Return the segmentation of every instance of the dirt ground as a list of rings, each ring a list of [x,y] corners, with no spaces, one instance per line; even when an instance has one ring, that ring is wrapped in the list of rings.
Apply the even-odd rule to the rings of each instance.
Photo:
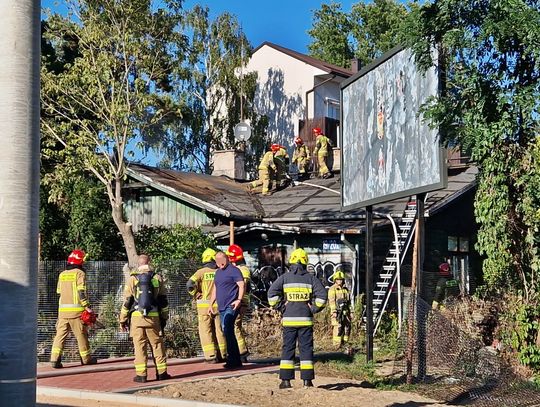
[[[119,403],[107,401],[86,400],[80,399],[76,399],[60,397],[42,396],[37,396],[37,402],[36,407],[103,407],[136,407],[141,406],[137,404],[123,403]]]
[[[286,407],[303,404],[312,407],[335,405],[342,407],[354,407],[363,406],[378,407],[411,405],[434,406],[441,406],[436,401],[411,393],[396,391],[383,391],[371,388],[366,382],[360,382],[352,380],[318,376],[314,381],[315,388],[304,389],[300,380],[292,381],[293,389],[278,390],[279,380],[277,374],[269,374],[261,373],[257,374],[224,379],[212,379],[186,383],[181,383],[154,390],[144,390],[136,393],[140,395],[147,395],[155,397],[164,397],[229,404],[235,404],[256,407]]]

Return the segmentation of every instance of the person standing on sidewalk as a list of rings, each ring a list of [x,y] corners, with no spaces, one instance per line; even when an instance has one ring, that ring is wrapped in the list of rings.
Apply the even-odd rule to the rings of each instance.
[[[208,313],[214,313],[213,305],[216,301],[220,315],[222,327],[227,344],[227,363],[223,366],[228,369],[234,369],[242,366],[239,349],[235,333],[235,321],[239,313],[241,304],[245,291],[245,283],[241,271],[235,266],[229,263],[228,256],[222,252],[218,252],[215,258],[218,268],[215,274],[214,281],[214,285],[210,299]]]
[[[172,378],[167,372],[166,353],[163,338],[160,334],[167,322],[169,309],[166,288],[160,276],[155,274],[149,264],[150,260],[149,256],[143,254],[138,257],[138,269],[129,278],[124,291],[124,301],[121,309],[119,321],[121,330],[126,332],[130,326],[130,335],[133,339],[135,356],[134,363],[136,374],[133,380],[144,384],[147,380],[147,344],[151,346],[157,373],[156,380],[164,380]]]
[[[60,296],[59,302],[58,317],[56,325],[56,335],[53,342],[50,360],[53,368],[62,368],[61,357],[65,341],[70,331],[74,334],[78,343],[80,357],[83,365],[88,365],[97,363],[97,359],[91,356],[88,338],[88,329],[81,319],[81,316],[85,310],[90,313],[92,313],[86,291],[86,281],[83,266],[85,255],[84,251],[80,250],[73,250],[68,257],[66,270],[60,273],[57,286],[57,292]]]

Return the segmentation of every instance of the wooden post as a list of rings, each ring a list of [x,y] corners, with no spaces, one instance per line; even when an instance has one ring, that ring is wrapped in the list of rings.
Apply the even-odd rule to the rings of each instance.
[[[419,224],[419,220],[417,217],[416,221],[415,236],[413,248],[412,280],[411,285],[411,291],[408,309],[408,330],[406,362],[407,372],[407,378],[406,380],[407,384],[412,384],[413,377],[412,374],[413,354],[414,348],[414,325],[415,317],[414,319],[415,310],[416,294],[417,272],[418,261],[419,241],[420,235],[418,230]]]
[[[233,245],[234,243],[234,222],[232,219],[230,222],[230,230],[229,235],[230,245]]]

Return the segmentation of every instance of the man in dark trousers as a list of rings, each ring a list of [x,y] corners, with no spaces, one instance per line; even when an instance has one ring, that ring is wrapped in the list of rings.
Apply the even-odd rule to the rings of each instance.
[[[313,387],[314,372],[313,363],[313,314],[322,310],[327,303],[327,292],[319,279],[307,272],[305,267],[308,263],[307,253],[299,247],[290,254],[290,271],[280,276],[270,287],[268,293],[269,306],[276,307],[284,301],[283,309],[284,309],[282,321],[283,331],[283,341],[279,375],[281,380],[279,389],[291,388],[290,380],[294,379],[294,361],[296,345],[298,341],[300,357],[300,369],[304,387]]]
[[[228,369],[234,369],[242,366],[240,355],[239,348],[235,334],[235,321],[239,313],[241,302],[245,292],[245,286],[244,279],[240,270],[235,266],[229,263],[228,256],[222,252],[217,252],[215,259],[218,268],[215,274],[214,281],[214,285],[210,299],[209,314],[214,312],[213,305],[216,301],[220,315],[223,333],[224,333],[228,351],[227,362],[224,367]]]

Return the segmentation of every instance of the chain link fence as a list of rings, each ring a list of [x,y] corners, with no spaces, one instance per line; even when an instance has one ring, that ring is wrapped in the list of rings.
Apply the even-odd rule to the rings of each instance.
[[[98,323],[89,329],[89,338],[92,354],[98,358],[129,356],[133,355],[133,347],[127,333],[119,331],[118,318],[123,298],[124,276],[122,269],[125,263],[116,261],[88,261],[85,265],[87,291],[92,308],[98,315]],[[198,265],[188,260],[179,260],[163,265],[156,271],[164,277],[168,292],[168,298],[170,309],[170,318],[166,327],[165,340],[169,357],[188,357],[202,354],[198,337],[196,312],[192,307],[191,299],[186,288],[187,279],[196,271]],[[66,267],[66,261],[41,261],[39,267],[38,294],[38,362],[49,361],[52,342],[55,335],[55,326],[58,314],[58,295],[56,291],[58,276]],[[76,340],[71,334],[66,341],[62,359],[66,361],[79,361],[79,356]]]
[[[413,355],[410,370],[419,392],[425,395],[452,405],[470,405],[486,407],[501,406],[540,406],[540,391],[537,385],[520,377],[516,372],[498,353],[483,333],[483,325],[489,322],[487,317],[475,319],[474,315],[457,301],[453,303],[448,303],[444,309],[432,310],[430,304],[421,298],[417,298],[416,306],[406,315],[403,334],[398,342],[393,375],[395,383],[406,383],[408,362],[407,353],[410,345]],[[408,340],[408,328],[412,322],[414,326],[411,344]]]

